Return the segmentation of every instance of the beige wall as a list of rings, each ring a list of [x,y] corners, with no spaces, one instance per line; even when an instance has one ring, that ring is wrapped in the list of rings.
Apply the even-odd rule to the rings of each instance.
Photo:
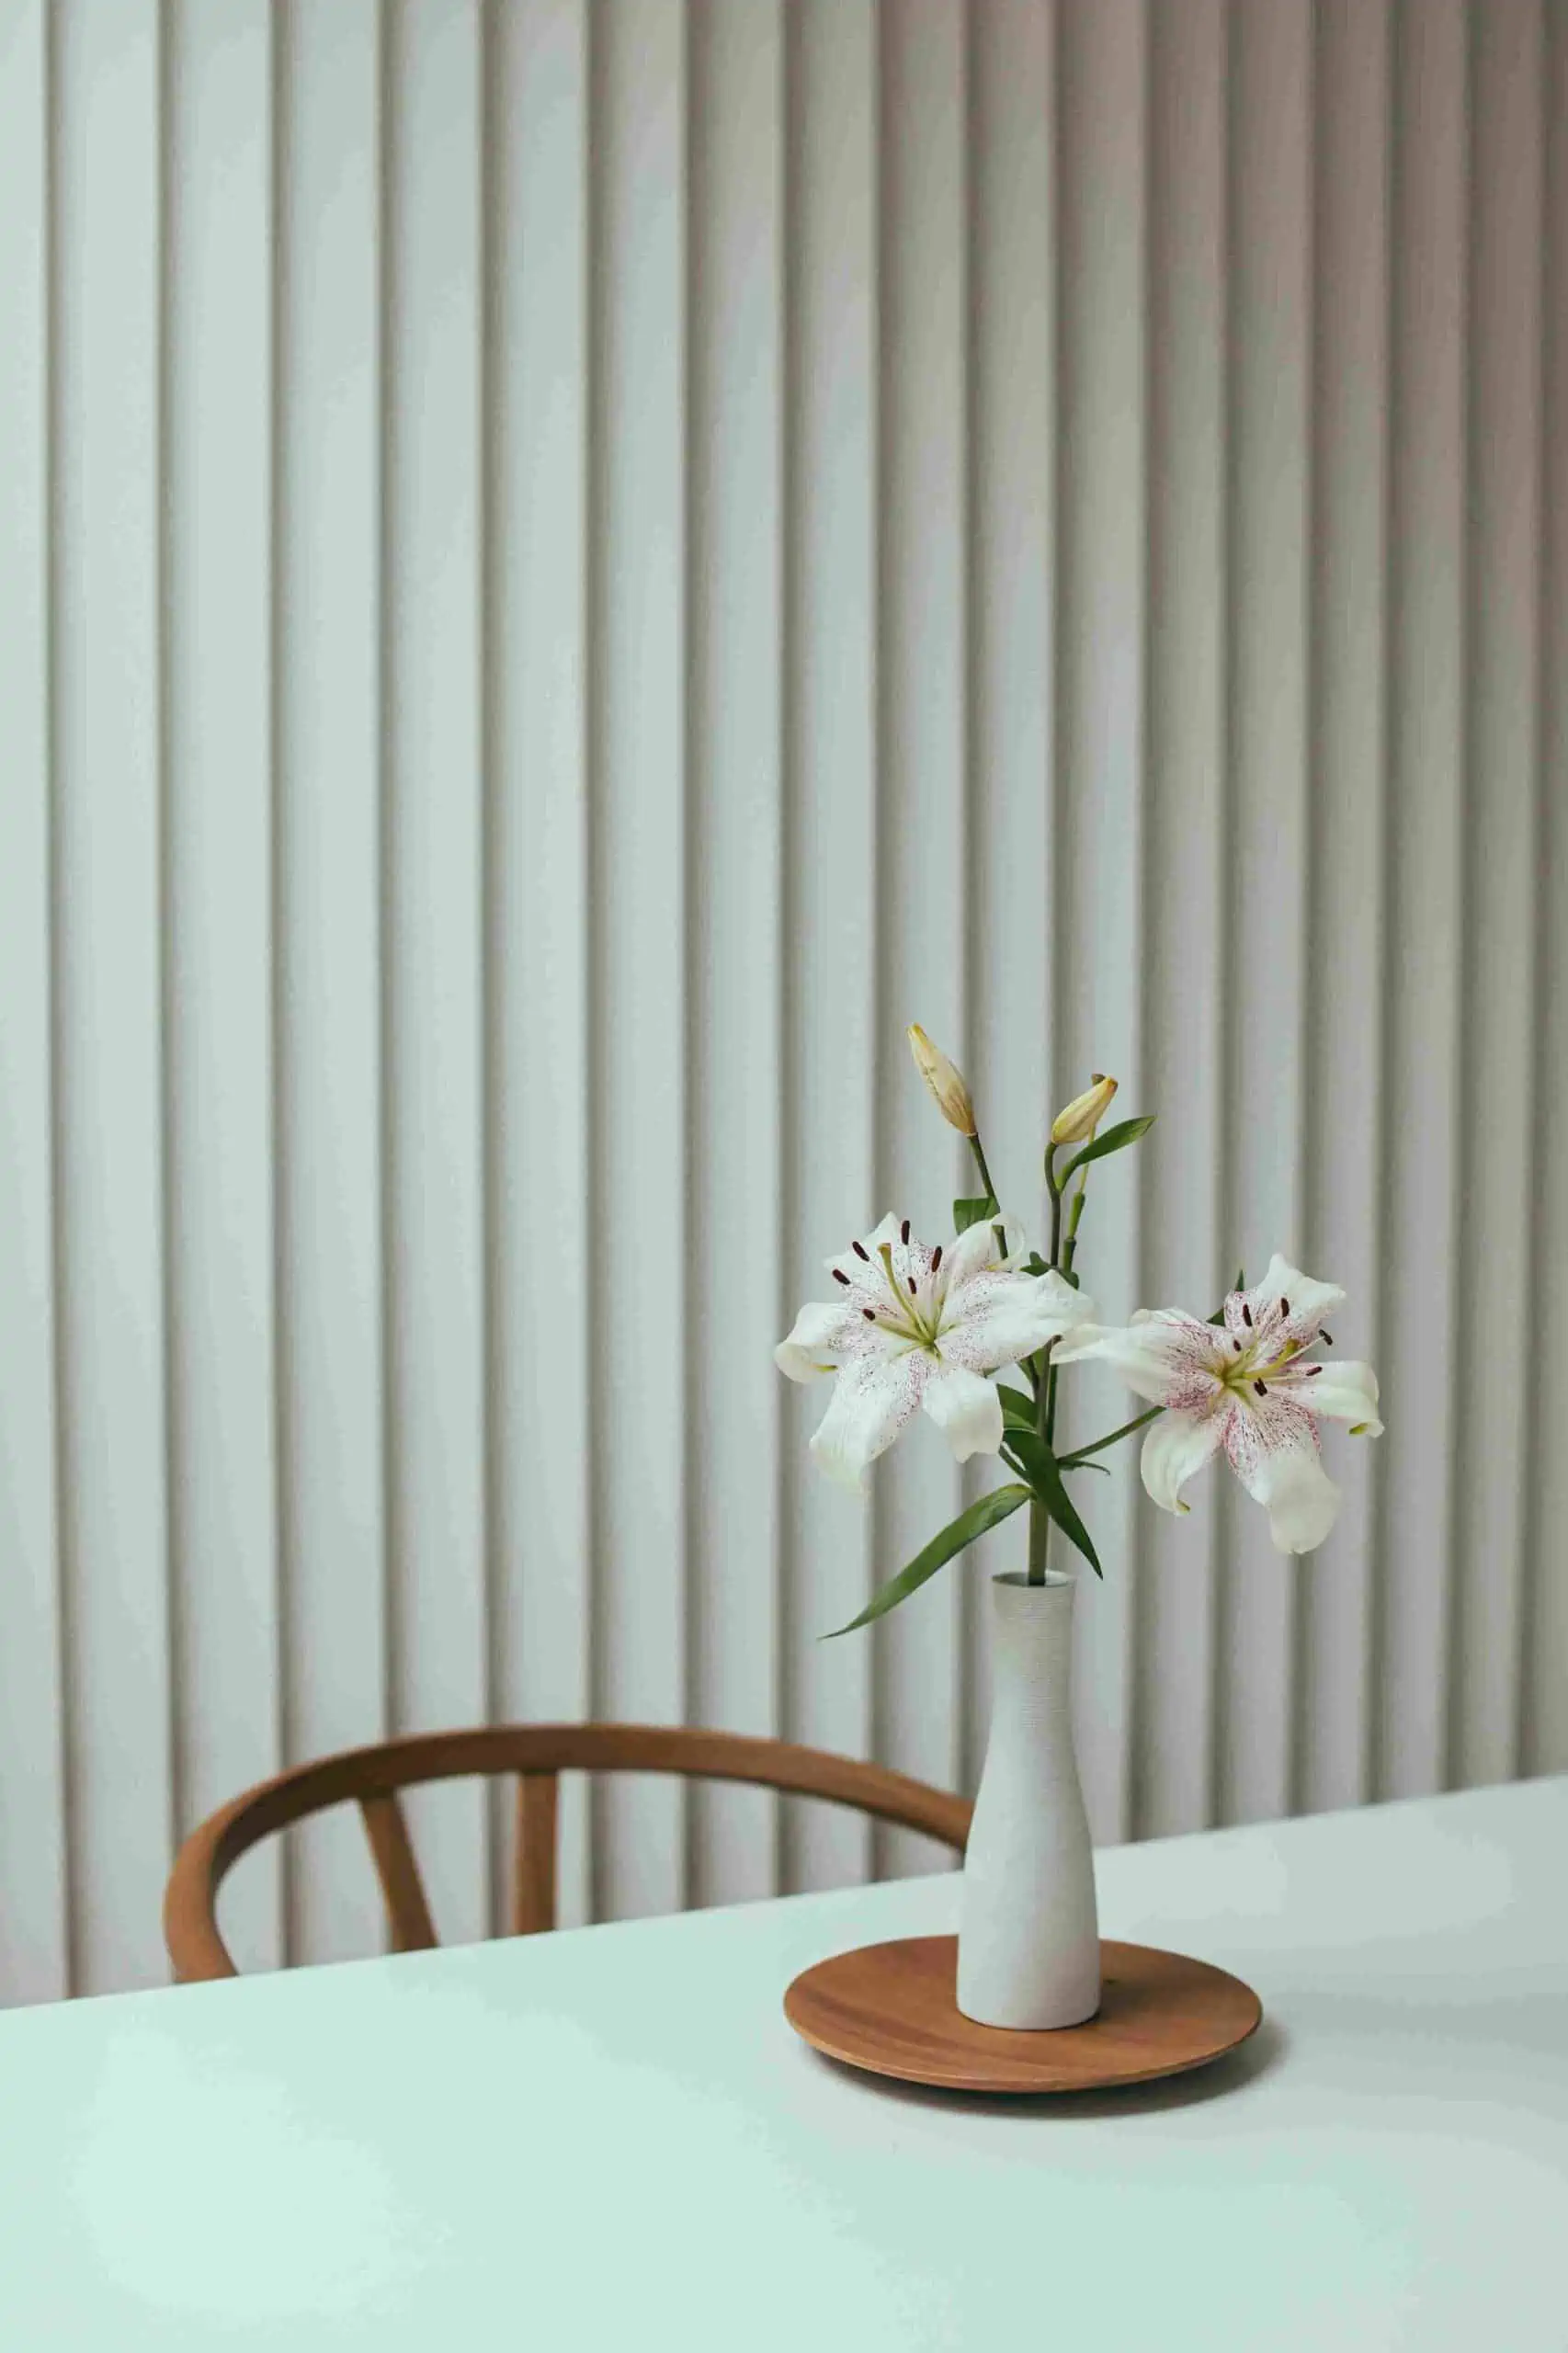
[[[916,1017],[971,1070],[1010,1200],[1028,1215],[1045,1108],[1105,1067],[1161,1125],[1097,1185],[1082,1264],[1106,1310],[1212,1299],[1278,1245],[1351,1290],[1339,1344],[1380,1366],[1390,1433],[1370,1457],[1341,1445],[1346,1508],[1321,1555],[1288,1563],[1218,1475],[1182,1524],[1155,1518],[1127,1459],[1090,1499],[1108,1574],[1080,1609],[1082,1754],[1102,1841],[1568,1767],[1568,1240],[1563,813],[1568,779],[1568,16],[1559,0],[0,0],[0,1994],[24,1999],[158,1976],[157,1893],[176,1833],[280,1757],[492,1711],[694,1718],[786,1733],[972,1782],[986,1705],[974,1556],[866,1642],[815,1643],[960,1499],[934,1438],[884,1464],[865,1513],[818,1483],[768,1350],[828,1251],[893,1202],[934,1222],[960,1173],[903,1057]],[[568,1813],[566,1889],[576,1917],[813,1883],[917,1859],[853,1821],[776,1819],[761,1798],[640,1789]],[[347,1828],[241,1875],[234,1935],[251,1959],[365,1949],[376,1933],[369,1872]],[[453,1935],[483,1927],[487,1824],[460,1790],[424,1816],[437,1913]]]

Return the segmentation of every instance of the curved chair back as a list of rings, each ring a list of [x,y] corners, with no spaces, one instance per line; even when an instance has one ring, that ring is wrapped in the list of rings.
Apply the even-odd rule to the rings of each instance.
[[[348,1801],[358,1803],[388,1914],[393,1950],[423,1949],[437,1941],[398,1794],[403,1788],[450,1778],[512,1775],[517,1779],[511,1931],[521,1936],[554,1928],[556,1918],[556,1815],[559,1775],[562,1770],[652,1772],[748,1783],[843,1804],[963,1849],[972,1810],[969,1801],[881,1767],[781,1741],[699,1729],[598,1723],[496,1726],[412,1736],[339,1754],[297,1767],[239,1795],[199,1824],[181,1846],[165,1892],[165,1940],[179,1983],[237,1975],[218,1927],[215,1904],[222,1880],[237,1859],[261,1839],[312,1813]]]

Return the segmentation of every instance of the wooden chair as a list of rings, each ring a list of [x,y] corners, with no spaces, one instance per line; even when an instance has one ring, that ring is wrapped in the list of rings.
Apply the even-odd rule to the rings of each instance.
[[[514,1775],[517,1778],[511,1933],[524,1935],[554,1928],[556,1917],[556,1820],[558,1777],[562,1770],[653,1772],[749,1783],[846,1805],[963,1849],[972,1810],[969,1801],[879,1766],[785,1742],[709,1730],[622,1724],[506,1725],[412,1736],[326,1757],[293,1768],[239,1795],[199,1824],[181,1846],[165,1892],[164,1934],[178,1983],[232,1977],[239,1973],[218,1929],[215,1900],[233,1863],[259,1840],[315,1812],[349,1801],[358,1803],[386,1904],[394,1950],[429,1949],[437,1940],[397,1792],[405,1787],[457,1777]]]

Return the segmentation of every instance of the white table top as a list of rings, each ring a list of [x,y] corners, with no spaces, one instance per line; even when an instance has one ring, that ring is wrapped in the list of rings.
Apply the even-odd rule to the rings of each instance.
[[[0,2345],[122,2353],[377,2347],[676,2347],[692,2353],[925,2353],[925,2348],[1148,2347],[1562,2351],[1568,2328],[1568,1778],[1115,1849],[1097,1857],[1103,1934],[1177,1947],[1236,1969],[1259,1989],[1267,2016],[1257,2039],[1206,2072],[1116,2094],[1019,2103],[887,2088],[816,2057],[785,2026],[778,2001],[797,1969],[844,1946],[956,1924],[954,1876],[694,1915],[23,2012],[0,2017]]]

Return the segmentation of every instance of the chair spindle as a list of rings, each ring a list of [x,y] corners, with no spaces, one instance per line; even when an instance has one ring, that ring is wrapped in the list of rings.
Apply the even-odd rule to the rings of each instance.
[[[513,1931],[519,1936],[552,1930],[556,1922],[558,1774],[550,1772],[525,1772],[518,1774],[514,1874]]]
[[[437,1939],[399,1799],[391,1792],[361,1798],[359,1802],[371,1851],[390,1919],[393,1949],[400,1952],[435,1949]]]

